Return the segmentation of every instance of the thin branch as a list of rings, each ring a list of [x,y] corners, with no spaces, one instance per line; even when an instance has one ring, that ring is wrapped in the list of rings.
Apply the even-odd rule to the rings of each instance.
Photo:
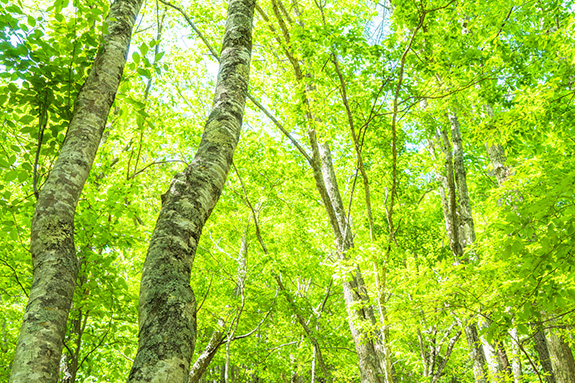
[[[206,293],[203,298],[200,304],[197,308],[196,310],[196,314],[199,312],[207,298],[208,295],[212,284],[213,278],[213,274],[210,279],[210,280]]]

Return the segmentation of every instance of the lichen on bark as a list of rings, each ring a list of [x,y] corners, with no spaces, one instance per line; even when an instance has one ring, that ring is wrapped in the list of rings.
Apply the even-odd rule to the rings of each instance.
[[[175,176],[168,190],[162,197],[162,206],[150,244],[143,270],[140,291],[139,343],[138,350],[128,381],[132,382],[186,382],[196,339],[195,299],[190,284],[190,275],[198,242],[204,225],[219,198],[232,162],[233,154],[239,139],[248,87],[252,42],[252,23],[255,0],[230,0],[229,4],[221,55],[220,66],[212,110],[207,120],[200,144],[192,163],[182,172]]]
[[[74,242],[74,217],[77,203],[89,173],[101,140],[109,112],[115,97],[123,71],[130,43],[132,29],[143,0],[118,0],[112,4],[107,20],[108,32],[104,37],[90,73],[76,100],[75,107],[66,138],[56,162],[39,194],[31,229],[31,249],[33,264],[33,281],[11,370],[10,383],[42,381],[48,383],[57,381],[67,319],[73,296],[78,270]]]

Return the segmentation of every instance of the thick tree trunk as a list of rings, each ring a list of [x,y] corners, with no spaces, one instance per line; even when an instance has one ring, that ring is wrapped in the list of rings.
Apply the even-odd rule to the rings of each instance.
[[[140,290],[139,347],[128,381],[133,382],[184,382],[187,378],[196,336],[195,312],[196,308],[194,296],[190,286],[190,275],[197,246],[204,225],[216,203],[224,186],[240,134],[248,86],[252,41],[251,34],[255,0],[230,0],[222,48],[220,66],[213,105],[197,152],[192,162],[185,170],[174,177],[169,189],[162,197],[162,207],[154,231],[144,266]]]
[[[558,333],[553,329],[546,331],[549,349],[549,353],[556,381],[556,383],[575,383],[575,362],[572,351],[569,346],[564,340],[559,333]]]
[[[143,0],[118,0],[112,4],[106,21],[108,33],[104,37],[90,74],[76,99],[74,113],[68,129],[68,133],[58,158],[39,195],[31,229],[31,248],[34,271],[29,301],[25,312],[12,366],[10,382],[41,382],[48,383],[57,381],[67,320],[73,296],[78,270],[74,241],[74,217],[77,203],[99,146],[104,128],[121,79],[130,43],[132,29]]]

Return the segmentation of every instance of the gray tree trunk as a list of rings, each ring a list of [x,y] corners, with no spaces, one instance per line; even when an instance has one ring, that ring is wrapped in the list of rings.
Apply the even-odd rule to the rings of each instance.
[[[520,351],[518,343],[519,341],[517,328],[513,327],[509,332],[511,339],[512,360],[511,362],[514,380],[514,383],[522,383],[523,379],[522,368],[521,364]]]
[[[538,329],[533,338],[536,350],[539,356],[540,363],[542,367],[546,382],[549,383],[557,383],[553,370],[548,346],[546,338],[542,330]]]
[[[130,43],[132,29],[143,0],[118,0],[112,4],[106,21],[108,33],[104,37],[89,76],[76,99],[74,113],[64,142],[58,158],[39,195],[31,227],[31,250],[34,270],[33,281],[28,304],[25,312],[12,366],[10,383],[40,382],[48,383],[57,381],[67,320],[73,297],[78,270],[74,241],[74,217],[77,203],[99,146],[104,128],[121,79]]]
[[[200,355],[196,360],[190,370],[189,383],[198,383],[205,372],[207,368],[210,364],[217,351],[223,342],[224,334],[222,331],[224,324],[223,319],[218,322],[218,327],[212,333],[209,341],[207,345]]]
[[[554,374],[555,375],[556,383],[575,383],[575,362],[572,351],[568,344],[556,330],[551,329],[546,331],[549,349],[549,352]]]
[[[385,375],[385,362],[382,355],[378,355],[375,341],[379,338],[373,330],[376,326],[375,316],[369,299],[361,271],[356,265],[350,270],[348,279],[344,279],[343,285],[344,297],[348,314],[348,321],[358,356],[362,383],[383,383]],[[352,232],[346,216],[334,171],[329,147],[326,143],[318,147],[320,154],[323,183],[329,199],[323,203],[331,205],[332,209],[325,208],[329,214],[332,210],[334,215],[329,222],[337,222],[337,226],[332,227],[338,246],[338,254],[342,260],[347,260],[346,252],[353,247]],[[322,185],[319,181],[315,183]]]
[[[197,152],[191,164],[182,172],[175,176],[168,190],[162,197],[162,207],[156,224],[143,269],[139,301],[139,348],[128,381],[133,382],[184,382],[187,378],[196,337],[195,300],[190,284],[190,275],[197,246],[204,225],[219,198],[232,162],[233,154],[239,139],[248,87],[252,42],[252,25],[255,0],[230,0],[220,60],[220,66],[213,105]]]
[[[466,179],[466,173],[463,158],[463,151],[462,142],[458,119],[455,113],[450,113],[448,117],[450,124],[453,145],[451,144],[445,130],[438,132],[438,140],[444,153],[446,174],[444,177],[443,186],[445,190],[441,195],[446,224],[452,250],[457,260],[463,262],[468,262],[468,256],[464,256],[464,249],[475,241],[475,233]],[[487,383],[486,357],[479,338],[476,325],[472,323],[467,325],[464,332],[468,343],[470,356],[473,362],[473,370],[476,383]]]
[[[476,383],[487,383],[487,379],[486,360],[478,334],[476,324],[470,324],[465,327],[465,333],[469,348],[470,356],[473,362],[473,371]]]

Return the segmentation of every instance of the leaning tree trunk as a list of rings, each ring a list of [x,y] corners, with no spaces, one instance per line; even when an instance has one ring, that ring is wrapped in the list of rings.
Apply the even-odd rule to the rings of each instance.
[[[198,383],[224,340],[224,334],[222,330],[225,325],[224,320],[219,320],[218,323],[217,328],[213,330],[209,341],[205,348],[195,362],[190,370],[189,379],[188,383]]]
[[[122,75],[130,43],[132,29],[143,0],[117,0],[111,6],[106,22],[108,33],[104,36],[90,74],[76,99],[74,113],[68,129],[68,133],[58,158],[39,195],[31,227],[31,250],[34,270],[32,287],[12,365],[10,382],[40,382],[48,383],[57,381],[67,320],[73,297],[78,270],[74,241],[74,217],[77,204],[100,143],[110,109],[115,97]]]
[[[204,225],[221,194],[239,138],[248,87],[252,42],[252,25],[255,0],[230,0],[221,54],[220,66],[213,105],[197,152],[192,162],[185,170],[174,177],[169,189],[162,197],[162,206],[150,244],[143,270],[139,301],[139,348],[128,381],[133,382],[184,382],[187,377],[196,337],[195,300],[190,284],[190,276],[197,245]]]

